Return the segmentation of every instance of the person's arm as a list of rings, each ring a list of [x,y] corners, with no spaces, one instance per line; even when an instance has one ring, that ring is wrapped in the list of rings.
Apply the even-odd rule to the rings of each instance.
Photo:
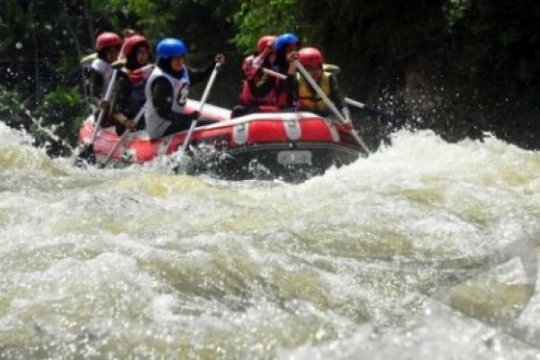
[[[152,102],[157,113],[161,117],[170,121],[181,121],[192,120],[198,116],[197,112],[186,114],[177,113],[172,111],[173,101],[177,100],[172,98],[174,93],[172,85],[165,77],[158,77],[153,82],[151,86]]]
[[[133,120],[128,118],[126,114],[130,113],[129,112],[131,85],[129,78],[127,74],[123,72],[119,72],[119,74],[115,86],[114,96],[112,104],[113,114],[114,119],[119,123],[126,127],[126,128],[133,129],[135,124]]]
[[[297,70],[296,64],[296,60],[298,60],[299,54],[298,56],[298,51],[293,51],[287,55],[288,68],[286,75],[291,76],[291,75],[295,75]]]
[[[296,102],[297,98],[297,92],[298,84],[296,76],[296,74],[291,74],[293,75],[287,75],[286,79],[281,81],[281,91],[285,93],[289,102],[287,106],[294,106]]]
[[[203,81],[209,78],[215,67],[217,63],[222,67],[225,63],[225,56],[220,53],[215,56],[212,62],[207,64],[205,67],[198,69],[193,69],[187,68],[190,79],[191,84],[195,84]]]
[[[189,68],[184,68],[188,70],[188,72],[191,84],[196,84],[205,80],[209,78],[212,72],[215,65],[215,62],[211,62],[202,68],[195,69]]]
[[[118,77],[116,81],[114,91],[114,95],[112,103],[113,113],[127,113],[129,107],[131,87],[131,84],[127,74],[124,72],[119,72]]]
[[[352,126],[352,122],[350,116],[350,111],[345,101],[345,97],[342,92],[339,86],[337,78],[334,73],[329,75],[330,87],[330,94],[329,99],[335,104],[336,108],[340,110],[346,120],[345,123],[346,126]]]

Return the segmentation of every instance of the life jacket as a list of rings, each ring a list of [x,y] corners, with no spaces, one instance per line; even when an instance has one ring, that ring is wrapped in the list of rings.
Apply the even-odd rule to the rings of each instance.
[[[173,99],[171,111],[179,114],[183,113],[189,92],[190,80],[187,68],[185,66],[180,78],[175,78],[158,67],[155,67],[149,77],[145,87],[145,95],[146,99],[145,106],[145,114],[146,126],[151,139],[160,138],[170,125],[171,121],[158,115],[153,103],[151,90],[152,88],[152,84],[157,77],[164,77],[171,83],[173,90],[173,94],[171,94]]]
[[[325,102],[309,84],[306,79],[302,76],[298,74],[298,97],[297,106],[299,110],[305,110],[318,112],[322,112],[327,110],[327,106]],[[326,96],[330,96],[331,89],[330,84],[330,77],[331,73],[323,71],[322,76],[318,83],[319,86]]]
[[[113,71],[112,65],[100,58],[96,58],[91,62],[90,69],[99,73],[103,78],[103,86],[99,93],[100,98],[104,98],[112,76],[114,69]]]
[[[261,77],[256,75],[251,80],[245,79],[243,82],[241,94],[241,104],[245,106],[253,106],[268,105],[273,106],[277,105],[277,94],[276,90],[278,83],[273,79],[268,80],[272,82],[272,87],[268,93],[262,96],[256,96],[252,90],[252,87],[254,87],[256,82],[260,81]]]
[[[153,65],[148,65],[136,69],[132,71],[126,68],[121,69],[128,77],[130,82],[131,88],[130,87],[129,105],[126,111],[126,117],[131,118],[137,114],[139,110],[143,107],[146,101],[146,97],[145,90],[146,83],[151,74],[153,70]]]
[[[278,82],[272,78],[268,80],[272,82],[271,90],[261,96],[255,94],[254,88],[258,82],[262,80],[263,74],[261,70],[260,70],[263,65],[260,58],[254,55],[250,55],[244,59],[242,64],[243,82],[240,97],[240,101],[242,105],[250,107],[276,107],[277,90]]]

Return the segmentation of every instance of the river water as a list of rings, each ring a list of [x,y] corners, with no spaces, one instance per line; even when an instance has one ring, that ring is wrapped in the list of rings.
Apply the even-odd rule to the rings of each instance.
[[[491,137],[482,141],[445,142],[431,132],[400,132],[394,135],[392,146],[381,148],[371,156],[300,184],[255,181],[231,182],[209,178],[174,175],[158,163],[119,170],[80,169],[72,166],[72,159],[49,159],[43,150],[31,147],[32,139],[0,124],[0,359],[50,358],[55,359],[124,359],[129,358],[222,359],[540,359],[540,297],[537,262],[540,252],[540,152],[526,151]]]

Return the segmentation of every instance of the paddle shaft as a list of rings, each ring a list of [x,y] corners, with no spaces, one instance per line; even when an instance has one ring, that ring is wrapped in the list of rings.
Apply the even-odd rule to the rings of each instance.
[[[205,104],[209,95],[211,89],[216,78],[220,65],[219,63],[216,63],[202,96],[199,107],[199,116],[202,111]],[[179,158],[181,159],[191,139],[194,130],[197,124],[198,119],[194,119],[191,123],[189,130],[184,141],[180,150]]]
[[[392,116],[392,115],[384,112],[360,102],[350,98],[345,98],[345,102],[348,104],[367,111],[373,113],[386,116]],[[284,80],[287,78],[286,75],[280,73],[270,69],[266,68],[262,68],[262,71],[266,74],[279,79]]]
[[[345,98],[345,102],[350,105],[367,111],[368,113],[395,118],[395,115],[390,114],[372,107],[360,102],[349,98]]]
[[[106,101],[110,101],[115,83],[117,78],[119,69],[114,68],[113,73],[109,82],[104,99],[102,100]],[[99,112],[98,119],[94,127],[91,139],[89,145],[93,145],[102,122],[106,112],[105,109],[101,108]]]
[[[311,86],[323,100],[329,108],[334,114],[343,124],[346,120],[333,103],[315,81],[300,62],[297,60],[295,60],[295,64],[297,68]],[[355,130],[351,127],[350,132],[351,134],[358,144],[369,154],[370,150]]]
[[[286,80],[287,76],[283,74],[267,68],[262,68],[262,70],[264,73],[282,80]]]
[[[349,98],[345,98],[345,102],[349,104],[350,105],[354,106],[361,109],[371,109],[365,104],[360,102]]]

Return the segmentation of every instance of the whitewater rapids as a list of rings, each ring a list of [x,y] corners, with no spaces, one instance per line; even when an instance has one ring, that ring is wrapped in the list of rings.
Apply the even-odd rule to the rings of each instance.
[[[255,181],[231,182],[204,177],[176,176],[159,164],[116,170],[81,169],[72,166],[72,159],[49,159],[43,150],[31,147],[31,138],[0,123],[0,359],[44,358],[287,359],[540,359],[540,292],[537,261],[540,254],[540,153],[521,149],[489,136],[483,141],[446,142],[431,132],[400,132],[394,136],[392,145],[356,162],[300,184]]]

